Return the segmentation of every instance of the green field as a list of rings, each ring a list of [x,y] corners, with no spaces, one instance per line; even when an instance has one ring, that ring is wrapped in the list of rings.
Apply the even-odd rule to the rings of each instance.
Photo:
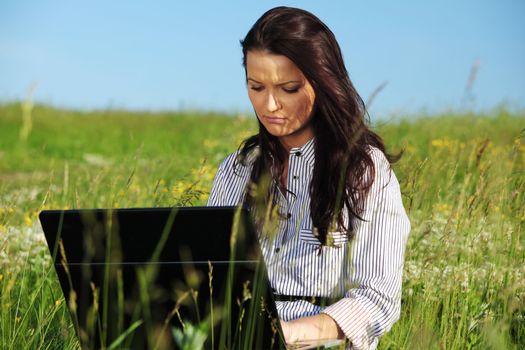
[[[223,157],[237,148],[241,140],[256,131],[256,123],[251,117],[196,113],[145,113],[122,111],[79,112],[41,106],[21,108],[20,104],[0,105],[0,349],[69,349],[78,347],[70,317],[55,274],[37,216],[42,209],[138,207],[205,204],[216,168]],[[380,349],[525,349],[525,130],[525,117],[499,110],[487,115],[443,115],[380,124],[373,127],[385,140],[390,151],[405,149],[405,154],[394,168],[401,185],[405,207],[411,220],[412,229],[406,253],[401,318],[380,341]]]

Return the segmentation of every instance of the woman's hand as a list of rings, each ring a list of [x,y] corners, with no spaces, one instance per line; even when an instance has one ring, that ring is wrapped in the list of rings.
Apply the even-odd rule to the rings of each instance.
[[[281,325],[286,343],[291,344],[300,341],[309,341],[327,339],[344,339],[344,334],[333,319],[329,316],[325,314],[318,314],[318,315],[301,318],[291,321],[281,321]]]

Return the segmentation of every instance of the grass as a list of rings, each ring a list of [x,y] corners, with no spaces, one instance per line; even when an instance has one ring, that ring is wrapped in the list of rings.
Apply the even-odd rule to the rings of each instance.
[[[144,113],[121,111],[78,112],[36,105],[31,111],[29,123],[19,104],[0,105],[0,344],[3,349],[69,349],[78,347],[72,324],[53,269],[37,216],[41,209],[204,205],[217,166],[224,156],[236,149],[241,140],[256,130],[254,119],[210,114],[175,113]],[[525,217],[525,117],[500,110],[487,115],[443,115],[379,125],[374,128],[383,136],[391,152],[405,148],[404,156],[394,169],[401,185],[404,203],[412,223],[412,229],[406,252],[401,318],[380,341],[380,349],[519,349],[525,347],[525,250],[523,230]]]

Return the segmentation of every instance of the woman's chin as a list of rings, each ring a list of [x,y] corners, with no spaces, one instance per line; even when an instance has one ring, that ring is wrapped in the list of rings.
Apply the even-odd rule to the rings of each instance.
[[[268,133],[275,137],[281,137],[286,136],[290,134],[285,128],[276,126],[271,126],[269,127],[265,127]]]

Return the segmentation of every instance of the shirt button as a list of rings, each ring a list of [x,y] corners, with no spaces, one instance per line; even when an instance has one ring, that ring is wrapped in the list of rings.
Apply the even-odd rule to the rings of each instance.
[[[276,248],[275,249],[275,253],[279,253],[280,252],[280,248],[278,247]]]
[[[297,157],[300,157],[302,154],[303,153],[299,151],[295,153],[296,158]]]
[[[299,177],[296,175],[294,175],[293,178],[295,180],[297,180]]]
[[[291,213],[288,213],[286,217],[288,219],[290,219],[292,215]]]

